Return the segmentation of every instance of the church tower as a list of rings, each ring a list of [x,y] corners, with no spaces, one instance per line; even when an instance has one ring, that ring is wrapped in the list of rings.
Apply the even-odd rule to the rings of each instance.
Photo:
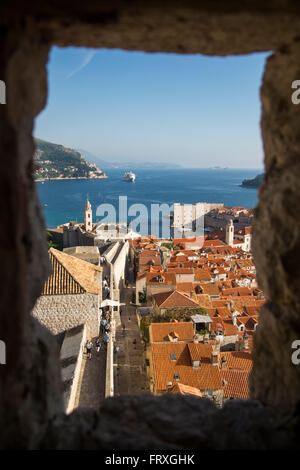
[[[91,231],[93,226],[92,223],[92,208],[90,203],[88,199],[86,201],[84,212],[84,227],[86,231]]]
[[[233,246],[234,234],[234,228],[232,219],[230,219],[230,221],[226,226],[226,243],[231,246]]]

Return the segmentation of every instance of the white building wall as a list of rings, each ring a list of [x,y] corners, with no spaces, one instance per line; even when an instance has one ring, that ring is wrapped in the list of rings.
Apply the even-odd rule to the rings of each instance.
[[[173,217],[174,215],[173,224],[175,229],[184,227],[187,232],[186,234],[182,234],[182,236],[188,236],[188,231],[193,229],[193,225],[196,220],[201,218],[211,210],[224,207],[224,203],[207,203],[199,202],[195,204],[186,204],[174,203],[173,210]],[[177,235],[180,235],[179,230]]]

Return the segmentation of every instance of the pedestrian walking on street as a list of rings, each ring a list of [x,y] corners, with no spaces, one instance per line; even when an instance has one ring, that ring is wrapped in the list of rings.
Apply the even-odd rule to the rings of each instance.
[[[86,347],[87,355],[88,359],[91,359],[92,357],[92,346],[93,346],[91,341],[89,340],[88,339],[86,343]]]
[[[109,341],[109,335],[107,332],[104,337],[104,341],[106,345],[107,345],[107,344]]]
[[[100,351],[101,343],[100,337],[98,337],[95,342],[95,345],[98,353]]]
[[[123,336],[125,333],[125,327],[126,329],[125,324],[124,322],[122,326],[123,332]]]
[[[101,333],[104,333],[106,324],[107,324],[107,320],[103,318],[100,323],[100,327]]]

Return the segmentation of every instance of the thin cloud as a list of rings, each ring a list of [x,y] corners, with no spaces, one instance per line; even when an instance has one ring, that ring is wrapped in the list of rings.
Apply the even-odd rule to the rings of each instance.
[[[89,51],[85,56],[82,61],[81,64],[67,75],[66,80],[67,80],[73,76],[88,65],[94,56],[97,52],[98,51]]]

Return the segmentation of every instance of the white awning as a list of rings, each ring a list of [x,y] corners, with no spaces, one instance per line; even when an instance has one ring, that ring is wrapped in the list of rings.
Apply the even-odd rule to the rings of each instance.
[[[196,323],[208,323],[212,322],[212,320],[209,315],[203,315],[197,314],[192,316],[191,317],[193,322]]]
[[[125,305],[124,303],[120,303],[120,302],[108,299],[104,299],[106,300],[102,301],[101,305],[99,306],[104,307],[111,306],[115,307],[113,306],[118,306]]]

